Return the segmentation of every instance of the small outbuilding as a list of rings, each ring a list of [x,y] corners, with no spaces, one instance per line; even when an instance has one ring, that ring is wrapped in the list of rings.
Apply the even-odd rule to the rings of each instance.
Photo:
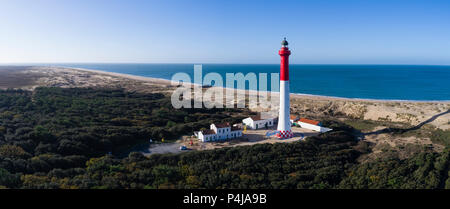
[[[308,119],[304,118],[300,118],[300,119],[296,121],[296,124],[303,128],[312,130],[323,133],[328,131],[333,130],[325,127],[322,127],[322,123],[318,121]]]
[[[248,128],[253,129],[261,129],[271,127],[274,125],[274,118],[263,119],[260,115],[256,115],[258,116],[252,116],[243,120],[243,124],[247,126]]]
[[[215,141],[217,137],[214,131],[212,130],[203,130],[198,132],[198,136],[197,136],[200,141],[204,142]]]
[[[235,126],[231,126],[231,124],[229,123],[214,123],[210,125],[210,129],[208,130],[204,130],[200,131],[195,134],[198,138],[200,141],[204,142],[217,141],[221,141],[229,139],[241,137],[242,135],[242,131],[239,127]]]

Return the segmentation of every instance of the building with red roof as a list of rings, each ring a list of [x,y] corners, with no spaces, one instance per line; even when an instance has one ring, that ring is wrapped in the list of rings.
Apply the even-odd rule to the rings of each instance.
[[[214,123],[210,125],[210,129],[208,130],[204,130],[197,132],[193,134],[196,135],[200,141],[204,142],[217,141],[221,141],[229,139],[241,137],[242,135],[242,131],[239,127],[235,126],[233,126],[229,123]]]
[[[320,132],[322,132],[320,133],[326,132],[331,130],[333,130],[325,127],[322,127],[322,123],[319,121],[309,119],[305,118],[300,118],[299,120],[295,121],[296,124],[302,128],[308,129]]]

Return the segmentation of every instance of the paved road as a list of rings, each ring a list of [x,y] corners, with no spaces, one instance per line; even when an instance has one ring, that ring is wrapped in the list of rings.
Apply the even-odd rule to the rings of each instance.
[[[185,152],[189,150],[181,150],[179,149],[181,145],[178,143],[163,143],[161,144],[154,144],[150,145],[150,147],[143,151],[144,156],[145,155],[158,154],[172,153],[176,153]]]

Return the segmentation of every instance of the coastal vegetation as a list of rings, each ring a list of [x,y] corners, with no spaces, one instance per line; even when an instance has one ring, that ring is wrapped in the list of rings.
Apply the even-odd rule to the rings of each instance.
[[[371,131],[377,127],[380,126],[384,125],[383,122],[368,120],[350,119],[349,120],[345,120],[344,123],[360,131]]]
[[[332,132],[310,137],[301,142],[252,145],[178,154],[156,154],[146,157],[141,153],[133,152],[122,158],[119,154],[137,144],[146,142],[150,139],[170,141],[207,126],[214,121],[235,123],[252,113],[246,109],[173,109],[169,98],[163,94],[130,92],[119,89],[65,88],[47,88],[41,87],[33,91],[7,90],[0,91],[0,188],[52,188],[71,189],[84,188],[103,189],[126,188],[154,189],[173,188],[435,188],[450,188],[449,170],[450,158],[448,147],[441,153],[425,151],[406,159],[385,158],[363,163],[358,162],[358,158],[370,152],[370,146],[364,141],[358,141],[354,133],[357,128],[368,130],[373,128],[372,122],[360,125],[356,122],[323,121],[324,125],[333,128]],[[447,131],[436,131],[436,141],[449,139]]]
[[[360,132],[371,133],[376,127],[383,127],[385,131],[384,132],[390,133],[394,136],[404,137],[417,136],[424,138],[428,138],[434,143],[446,147],[450,147],[450,130],[443,130],[429,124],[426,124],[418,128],[407,123],[402,122],[380,121],[367,120],[355,119],[347,119],[342,122]]]

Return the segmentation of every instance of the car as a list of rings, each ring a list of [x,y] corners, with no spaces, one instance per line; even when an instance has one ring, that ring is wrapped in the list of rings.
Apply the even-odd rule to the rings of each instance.
[[[180,150],[187,150],[187,147],[185,146],[180,146]]]

